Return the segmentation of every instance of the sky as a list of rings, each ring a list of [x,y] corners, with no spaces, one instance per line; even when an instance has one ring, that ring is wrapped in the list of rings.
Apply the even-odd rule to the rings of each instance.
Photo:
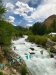
[[[6,14],[6,18],[7,18],[9,22],[11,22],[14,26],[19,25],[26,25],[30,26],[34,24],[34,23],[40,21],[38,22],[43,22],[45,19],[51,15],[56,14],[56,0],[3,0],[3,2],[7,10]]]

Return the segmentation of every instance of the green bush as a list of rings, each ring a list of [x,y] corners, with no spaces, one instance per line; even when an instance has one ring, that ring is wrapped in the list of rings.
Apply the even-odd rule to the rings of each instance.
[[[2,73],[4,72],[0,72],[0,75],[9,75],[7,74]]]
[[[3,75],[2,71],[1,73],[0,71],[0,75]]]
[[[32,32],[30,30],[26,30],[28,31],[24,32],[25,35],[32,35]]]
[[[32,42],[33,42],[40,45],[45,46],[46,44],[47,39],[46,38],[45,36],[38,36],[40,35],[35,36],[33,35],[29,35],[28,38],[29,41]]]
[[[41,40],[40,36],[36,36],[35,38],[35,42],[36,44],[40,44],[40,38]]]
[[[21,75],[26,75],[27,71],[25,66],[22,66],[21,69]]]
[[[0,63],[2,63],[2,58],[0,58]]]
[[[52,37],[50,39],[55,42],[56,42],[56,36]]]
[[[29,41],[31,42],[35,42],[35,36],[33,35],[29,35],[28,38]]]
[[[47,41],[45,37],[41,37],[40,42],[41,45],[44,46],[46,45],[46,41]]]
[[[46,41],[46,37],[42,36],[36,36],[35,39],[35,43],[37,44],[41,44],[39,45],[45,46],[47,39]]]

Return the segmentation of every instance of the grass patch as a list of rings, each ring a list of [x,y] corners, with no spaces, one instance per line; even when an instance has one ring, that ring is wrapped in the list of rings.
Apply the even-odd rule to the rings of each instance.
[[[33,42],[37,44],[39,44],[43,46],[45,46],[47,40],[45,36],[40,36],[36,35],[38,36],[31,35],[29,37],[28,35],[28,40],[31,42]]]
[[[22,66],[21,69],[21,75],[26,75],[27,71],[26,67],[24,66]]]

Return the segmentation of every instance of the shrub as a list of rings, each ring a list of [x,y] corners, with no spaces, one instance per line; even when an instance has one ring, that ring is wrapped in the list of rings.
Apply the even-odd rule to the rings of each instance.
[[[33,35],[29,35],[28,38],[29,41],[31,42],[35,42],[35,36]]]
[[[27,71],[25,66],[22,66],[21,69],[21,75],[26,75]]]
[[[35,42],[36,44],[40,44],[40,38],[41,40],[40,36],[36,36],[35,38]]]
[[[19,36],[22,37],[23,37],[23,33],[21,32],[19,32]]]
[[[47,41],[45,37],[41,37],[40,42],[41,45],[44,46],[46,45],[46,41]]]
[[[24,32],[25,35],[32,35],[32,32],[30,30],[26,30],[28,31]]]
[[[35,43],[37,44],[41,44],[39,45],[45,46],[47,39],[46,41],[46,37],[42,36],[36,36],[35,39]]]
[[[8,74],[4,74],[3,72],[0,72],[0,75],[6,75]]]
[[[2,63],[2,58],[0,58],[0,63]]]
[[[56,42],[56,36],[52,37],[50,39],[55,42]]]
[[[1,73],[0,71],[0,75],[3,75],[2,71]]]
[[[30,35],[29,34],[28,39],[30,42],[35,42],[33,43],[39,44],[43,46],[47,45],[46,44],[47,39],[46,38],[45,36],[41,36],[37,35],[38,36]]]

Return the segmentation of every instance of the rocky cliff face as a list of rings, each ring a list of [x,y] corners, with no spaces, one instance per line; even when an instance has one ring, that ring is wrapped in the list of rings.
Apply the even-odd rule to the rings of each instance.
[[[56,42],[54,42],[49,39],[47,39],[46,47],[50,48],[51,52],[56,53],[56,48],[53,47],[56,46]]]

